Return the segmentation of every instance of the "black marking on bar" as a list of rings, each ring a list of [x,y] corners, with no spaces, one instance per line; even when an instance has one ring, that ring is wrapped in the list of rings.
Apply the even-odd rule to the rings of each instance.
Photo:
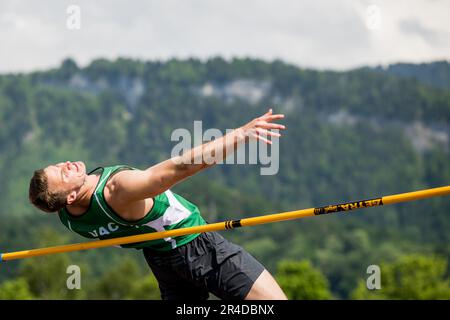
[[[361,208],[378,206],[383,205],[383,203],[382,198],[375,198],[373,199],[365,200],[345,203],[341,204],[325,206],[326,207],[319,207],[314,209],[314,214],[317,215],[326,214],[344,211],[348,211],[357,209]]]
[[[242,227],[240,218],[239,220],[235,220],[231,221],[231,228],[235,228]]]
[[[225,221],[225,228],[227,229],[231,229],[239,227],[242,227],[241,223],[241,219],[237,220]]]

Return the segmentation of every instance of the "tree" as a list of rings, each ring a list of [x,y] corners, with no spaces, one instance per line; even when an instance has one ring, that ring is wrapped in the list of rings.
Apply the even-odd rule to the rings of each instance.
[[[20,266],[20,275],[26,282],[33,296],[39,299],[79,299],[84,297],[85,291],[76,289],[69,289],[67,286],[67,279],[71,275],[67,274],[67,267],[73,264],[67,253],[59,254],[39,257],[24,260]],[[44,247],[64,242],[64,238],[51,229],[44,229],[38,234],[40,247]],[[86,268],[82,268],[84,274],[89,272]]]
[[[329,291],[328,282],[322,273],[314,268],[308,260],[299,262],[291,261],[283,261],[279,263],[277,270],[277,280],[289,299],[302,300],[319,300],[330,299],[331,295]]]
[[[3,282],[0,286],[0,300],[29,300],[34,298],[27,283],[26,279],[22,278],[16,278],[16,279]]]
[[[366,288],[366,280],[361,280],[350,296],[354,299],[410,299],[417,300],[440,299],[450,299],[450,280],[447,274],[447,260],[441,257],[418,255],[409,255],[402,257],[395,262],[390,264],[381,264],[381,289],[370,291]]]
[[[153,276],[143,275],[136,261],[130,258],[125,258],[123,262],[110,270],[91,288],[89,295],[91,299],[102,299],[106,300],[111,299],[115,300],[124,299],[159,299],[160,297],[159,289],[156,280]]]
[[[161,298],[159,287],[158,283],[156,279],[153,275],[145,275],[140,277],[140,280],[136,281],[133,286],[131,291],[128,296],[130,299],[143,300],[160,300]]]

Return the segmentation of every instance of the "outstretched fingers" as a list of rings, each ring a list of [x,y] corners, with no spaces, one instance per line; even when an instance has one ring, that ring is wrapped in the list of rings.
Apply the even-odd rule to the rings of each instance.
[[[277,132],[276,132],[261,128],[255,128],[252,135],[255,138],[264,142],[268,144],[272,144],[272,141],[267,138],[271,137],[277,137],[277,138],[281,137],[281,134]]]
[[[267,111],[269,112],[267,112],[261,117],[264,117],[272,114],[273,112],[272,108],[271,108]]]
[[[285,118],[284,114],[273,114],[272,107],[265,114],[255,119],[247,125],[247,136],[251,136],[268,144],[272,144],[272,141],[268,139],[271,137],[282,137],[278,130],[284,130],[286,129],[285,125],[273,122],[281,119]],[[277,131],[275,132],[271,130]]]
[[[262,122],[258,124],[258,128],[259,127],[266,129],[275,129],[284,130],[285,128],[285,126],[280,124],[264,122]]]
[[[255,138],[264,142],[268,144],[272,144],[272,141],[263,136],[258,134],[259,133],[255,133],[254,136]]]
[[[261,128],[257,128],[256,131],[258,135],[268,136],[281,137],[281,134],[277,132],[271,131],[264,129]]]
[[[259,120],[261,122],[271,122],[282,119],[284,118],[284,114],[273,114],[269,115],[265,115],[257,120]],[[285,128],[281,128],[279,129],[283,129]]]

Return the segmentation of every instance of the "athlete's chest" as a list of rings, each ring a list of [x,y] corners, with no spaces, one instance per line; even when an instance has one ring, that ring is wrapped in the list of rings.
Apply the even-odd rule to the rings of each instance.
[[[104,199],[108,206],[123,219],[129,221],[136,221],[141,219],[145,217],[148,212],[152,209],[153,203],[153,199],[151,198],[135,201],[124,201],[123,196],[121,196],[121,189],[120,191],[112,178],[105,186],[103,193]]]

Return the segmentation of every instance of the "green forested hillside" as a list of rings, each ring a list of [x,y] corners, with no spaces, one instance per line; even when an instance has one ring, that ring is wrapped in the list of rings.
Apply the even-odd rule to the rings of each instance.
[[[199,205],[206,219],[210,222],[324,205],[450,184],[449,145],[450,111],[450,89],[411,78],[365,69],[343,72],[305,70],[279,61],[269,62],[249,59],[226,60],[215,58],[203,62],[195,59],[162,62],[121,59],[114,61],[99,59],[80,69],[73,60],[66,59],[58,69],[28,74],[0,75],[0,199],[1,203],[0,252],[14,251],[38,246],[48,238],[65,243],[84,240],[62,228],[55,217],[40,213],[27,203],[28,182],[34,170],[50,163],[66,160],[84,160],[91,169],[101,165],[124,163],[143,168],[170,157],[170,151],[177,142],[171,140],[171,134],[176,127],[192,130],[194,120],[203,120],[203,129],[217,128],[223,131],[241,125],[272,106],[275,111],[285,113],[287,129],[279,145],[280,158],[279,171],[276,175],[261,176],[257,165],[220,165],[186,181],[175,187],[176,191]],[[286,278],[286,266],[297,266],[284,261],[311,261],[299,265],[303,273],[313,267],[323,274],[334,298],[365,296],[351,293],[366,276],[366,267],[372,264],[393,263],[405,255],[436,255],[447,261],[450,251],[450,197],[444,197],[332,216],[318,217],[224,232],[226,236],[250,251],[274,273]],[[89,277],[100,282],[90,287],[88,297],[112,298],[101,292],[111,290],[103,287],[114,264],[125,257],[132,263],[136,261],[142,273],[146,267],[138,252],[115,249],[101,249],[65,255],[68,263],[83,264]],[[14,279],[29,279],[29,266],[14,262],[0,266],[0,289],[2,281],[11,288],[25,282],[5,283]],[[34,297],[47,298],[53,295],[31,288]],[[146,294],[144,289],[133,286],[134,297]],[[293,293],[292,297],[315,297]]]
[[[444,60],[445,61],[438,61],[430,63],[415,64],[407,63],[399,63],[390,65],[386,68],[378,67],[374,68],[374,70],[402,77],[413,78],[425,84],[442,88],[450,88],[450,66],[449,62]]]

